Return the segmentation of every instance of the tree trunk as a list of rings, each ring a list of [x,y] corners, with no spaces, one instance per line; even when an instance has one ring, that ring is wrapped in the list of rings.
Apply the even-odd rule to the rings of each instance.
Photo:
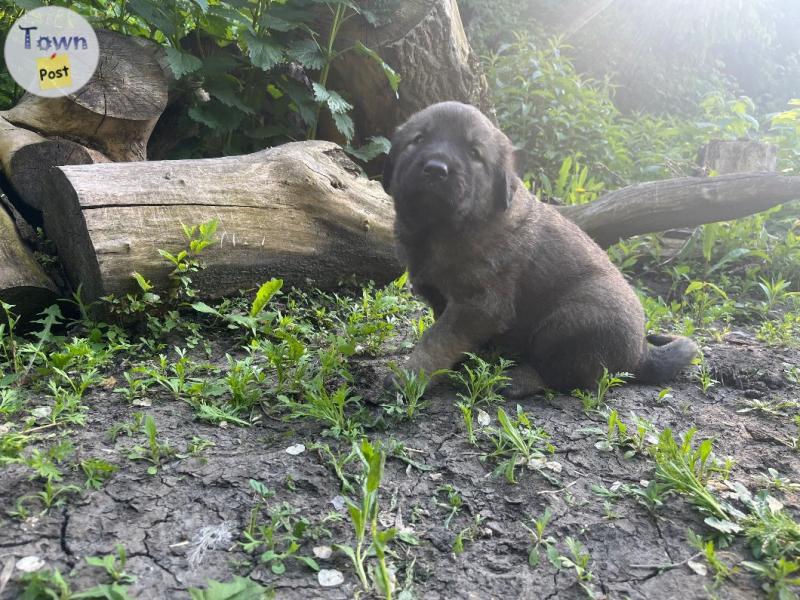
[[[169,75],[165,67],[163,52],[160,46],[144,39],[126,36],[101,29],[97,34],[100,50],[100,58],[97,69],[91,80],[77,92],[65,97],[47,98],[26,94],[14,108],[0,113],[7,122],[24,129],[32,130],[43,136],[58,136],[76,141],[90,149],[98,150],[113,161],[145,160],[147,141],[158,118],[166,106]]]
[[[54,302],[57,297],[57,291],[55,286],[36,261],[33,255],[21,239],[12,219],[0,204],[0,301],[14,305],[13,313],[27,317],[34,315]],[[0,324],[5,321],[0,312]]]
[[[86,298],[93,299],[106,294],[121,294],[133,290],[131,274],[137,271],[163,289],[170,265],[158,255],[158,248],[174,252],[186,247],[182,226],[218,219],[217,243],[204,250],[201,258],[207,267],[192,278],[195,285],[204,297],[219,297],[255,286],[272,277],[283,277],[287,284],[332,289],[349,275],[384,283],[402,272],[393,252],[393,205],[379,184],[365,179],[337,145],[327,142],[297,142],[248,155],[210,159],[98,164],[60,167],[54,170],[55,202],[47,205],[44,214],[45,230],[54,242],[72,284],[82,283]]]
[[[336,48],[350,48],[358,41],[375,51],[402,77],[397,97],[390,87],[380,66],[372,59],[350,49],[332,63],[329,87],[347,90],[346,96],[355,108],[353,112],[356,130],[355,146],[374,135],[391,136],[395,128],[412,114],[429,105],[443,100],[456,100],[475,105],[487,114],[491,114],[487,83],[481,71],[478,58],[470,48],[461,20],[456,0],[408,0],[401,3],[387,24],[376,28],[360,17],[354,17],[343,26],[336,40]],[[339,139],[329,123],[320,134],[331,139]],[[316,26],[325,39],[331,23],[323,21]]]
[[[683,227],[691,227],[706,223],[736,219],[756,213],[788,201],[800,198],[800,177],[783,176],[775,173],[738,173],[713,177],[687,177],[644,183],[627,187],[611,192],[588,204],[557,207],[562,214],[580,226],[602,247],[607,247],[622,239],[636,235]]]

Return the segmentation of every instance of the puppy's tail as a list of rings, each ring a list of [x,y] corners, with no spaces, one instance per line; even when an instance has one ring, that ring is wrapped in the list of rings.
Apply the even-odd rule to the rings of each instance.
[[[645,342],[646,352],[644,359],[635,373],[635,380],[645,383],[663,383],[673,379],[679,370],[691,363],[698,353],[698,348],[694,341],[686,337],[662,335],[648,335]]]

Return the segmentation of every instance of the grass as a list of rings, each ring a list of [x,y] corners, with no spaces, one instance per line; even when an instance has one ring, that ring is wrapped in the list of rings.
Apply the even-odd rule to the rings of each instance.
[[[484,433],[494,448],[484,455],[483,459],[495,459],[499,461],[494,474],[503,474],[510,483],[516,483],[516,469],[520,466],[531,468],[540,468],[545,462],[545,452],[552,453],[555,449],[549,442],[549,435],[541,428],[534,426],[526,413],[518,405],[515,419],[510,418],[502,407],[497,412],[498,427],[486,427]]]
[[[626,379],[633,377],[630,373],[618,373],[612,374],[603,366],[603,372],[598,380],[596,389],[594,392],[578,389],[572,390],[572,395],[581,400],[584,411],[588,412],[599,409],[605,401],[606,396],[611,389],[618,387],[624,384]]]
[[[429,314],[409,295],[403,278],[382,289],[369,285],[350,295],[283,290],[283,282],[274,278],[240,299],[227,299],[212,306],[198,301],[190,287],[202,249],[170,253],[174,284],[168,292],[155,292],[142,277],[137,292],[111,303],[121,323],[99,323],[86,308],[79,317],[50,308],[24,333],[11,305],[0,304],[0,468],[23,469],[30,482],[6,511],[15,519],[45,518],[132,469],[128,460],[145,462],[148,473],[157,474],[170,462],[213,454],[212,441],[189,433],[167,444],[155,415],[175,402],[186,404],[196,420],[232,439],[238,427],[270,432],[270,421],[287,421],[287,434],[299,435],[346,497],[346,522],[300,512],[280,494],[302,494],[306,483],[292,471],[267,487],[251,487],[253,507],[238,542],[251,561],[278,577],[293,569],[311,573],[321,565],[310,549],[319,537],[341,553],[363,593],[402,596],[396,574],[418,561],[411,534],[388,524],[386,514],[422,515],[433,506],[437,525],[453,532],[452,552],[465,553],[473,542],[491,548],[481,514],[473,513],[475,490],[459,481],[438,482],[432,505],[404,506],[403,497],[383,481],[386,460],[407,469],[406,478],[436,475],[433,456],[416,455],[408,427],[426,427],[431,377],[396,369],[397,387],[389,401],[364,381],[363,363],[412,345],[430,322]],[[576,393],[592,421],[602,414],[604,426],[588,428],[598,449],[652,470],[652,481],[597,487],[605,518],[626,518],[625,501],[638,502],[658,518],[675,509],[678,495],[703,517],[708,530],[695,541],[718,586],[735,585],[737,575],[721,544],[742,538],[750,553],[740,567],[763,581],[766,594],[790,596],[799,580],[800,531],[791,511],[779,508],[766,492],[732,498],[718,490],[729,482],[732,464],[715,458],[711,440],[696,441],[693,429],[680,437],[632,414],[623,420],[616,409],[601,410],[625,376],[605,372],[593,391]],[[734,324],[755,330],[764,341],[789,345],[799,329],[795,285],[789,277],[766,269],[723,280],[731,261],[716,269],[714,245],[700,270],[692,261],[674,266],[673,298],[645,300],[649,323],[714,341]],[[562,496],[568,511],[582,510],[568,488],[546,472],[555,449],[538,419],[536,405],[512,412],[500,406],[510,361],[488,361],[472,354],[452,377],[458,400],[448,417],[462,417],[468,440],[505,480],[494,483],[493,497],[510,493],[502,487],[520,480],[527,468],[541,472]],[[529,538],[528,565],[568,570],[587,594],[593,594],[594,566],[579,529],[559,542],[552,533],[563,528],[546,504],[524,528]],[[126,414],[108,433],[111,442],[125,437],[108,456],[70,442],[93,415],[95,393],[111,389]],[[778,391],[775,398],[741,400],[737,410],[744,418],[767,416],[776,427],[792,426],[798,404]],[[128,584],[124,555],[92,557],[100,591],[123,599]],[[76,595],[70,575],[51,570],[27,577],[25,585],[39,594]],[[784,475],[765,465],[761,483],[771,495],[795,493],[794,472]],[[239,589],[267,590],[251,580],[238,578],[191,591],[198,598]],[[649,260],[646,245],[616,251],[632,273]],[[663,412],[686,400],[685,388],[662,391],[653,402]],[[701,392],[710,392],[712,365],[703,360],[696,374]],[[401,443],[380,446],[376,440],[396,433]],[[367,400],[383,402],[382,410],[369,407]],[[796,369],[785,367],[788,382]],[[192,240],[204,239],[197,229]],[[555,396],[549,402],[570,402]]]

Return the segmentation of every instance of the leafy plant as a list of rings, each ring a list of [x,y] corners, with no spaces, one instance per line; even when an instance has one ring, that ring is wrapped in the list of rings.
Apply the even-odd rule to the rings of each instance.
[[[729,505],[722,502],[708,489],[707,484],[712,474],[723,470],[712,457],[713,444],[711,439],[704,439],[696,448],[691,447],[696,430],[689,429],[679,444],[675,439],[670,429],[664,429],[660,435],[656,446],[650,446],[651,454],[656,463],[656,478],[670,490],[686,496],[690,503],[707,515],[705,523],[724,533],[740,532],[741,527],[735,523],[735,519],[742,514]]]
[[[114,583],[121,584],[131,584],[137,579],[125,572],[125,567],[127,560],[127,554],[123,545],[117,544],[115,547],[116,554],[112,554],[101,557],[93,557],[95,556],[86,557],[86,562],[90,565],[103,568]]]
[[[572,391],[572,395],[577,398],[581,399],[584,411],[588,412],[597,409],[602,405],[609,390],[620,386],[625,383],[625,379],[633,377],[633,375],[625,372],[612,374],[603,366],[603,372],[597,383],[597,388],[595,392],[591,393],[584,390],[576,389]]]
[[[364,591],[370,591],[370,585],[366,568],[367,560],[371,555],[375,556],[377,567],[375,572],[374,583],[380,592],[388,600],[392,598],[393,586],[386,560],[386,554],[389,543],[398,534],[395,528],[381,529],[378,524],[378,494],[385,464],[385,452],[364,438],[356,449],[364,470],[360,488],[360,498],[356,500],[346,497],[346,504],[355,535],[355,546],[337,544],[333,546],[351,559]]]
[[[511,420],[502,408],[498,408],[497,417],[501,427],[487,427],[484,432],[494,446],[494,450],[486,454],[483,458],[495,458],[502,459],[494,473],[503,473],[510,483],[516,483],[515,471],[518,466],[526,466],[534,469],[544,462],[544,451],[552,452],[556,449],[548,442],[549,436],[543,429],[534,426],[522,408],[518,405],[516,419]]]
[[[155,421],[151,415],[147,415],[144,419],[144,431],[146,435],[148,446],[144,447],[137,445],[133,446],[129,451],[128,458],[132,460],[146,460],[152,464],[146,469],[148,474],[154,475],[158,472],[158,468],[164,459],[174,454],[174,449],[166,443],[159,441]]]
[[[555,549],[556,541],[552,536],[546,536],[545,531],[552,518],[552,514],[547,506],[543,514],[533,519],[533,528],[523,524],[530,536],[532,545],[528,557],[528,562],[531,567],[536,568],[540,562],[540,552],[543,548],[548,555],[552,555]]]
[[[394,374],[395,402],[391,404],[384,404],[383,408],[389,415],[398,415],[404,419],[411,420],[428,404],[421,401],[424,394],[433,377],[446,371],[439,371],[429,375],[423,371],[419,373],[395,366],[391,366],[392,373]]]
[[[296,401],[284,395],[279,395],[278,398],[289,411],[289,419],[305,418],[317,420],[328,426],[327,431],[336,438],[342,436],[352,439],[360,433],[361,427],[359,422],[347,416],[345,410],[348,405],[360,403],[360,396],[351,395],[351,388],[344,384],[340,386],[333,392],[328,392],[321,376],[316,376],[310,382],[306,383],[302,401]]]

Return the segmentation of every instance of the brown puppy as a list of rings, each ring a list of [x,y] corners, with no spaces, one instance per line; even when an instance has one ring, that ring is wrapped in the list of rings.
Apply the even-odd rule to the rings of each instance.
[[[406,366],[409,370],[430,372],[454,366],[464,354],[490,342],[518,363],[508,395],[519,396],[541,388],[568,389],[593,386],[605,367],[611,372],[632,372],[639,381],[656,383],[669,380],[696,355],[697,346],[687,338],[655,336],[645,339],[643,309],[636,295],[602,249],[579,228],[549,206],[538,201],[522,186],[513,169],[513,148],[509,139],[473,106],[446,101],[418,112],[396,131],[383,176],[383,184],[393,197],[397,216],[395,230],[401,260],[407,266],[414,289],[432,305],[437,320],[413,350]]]

